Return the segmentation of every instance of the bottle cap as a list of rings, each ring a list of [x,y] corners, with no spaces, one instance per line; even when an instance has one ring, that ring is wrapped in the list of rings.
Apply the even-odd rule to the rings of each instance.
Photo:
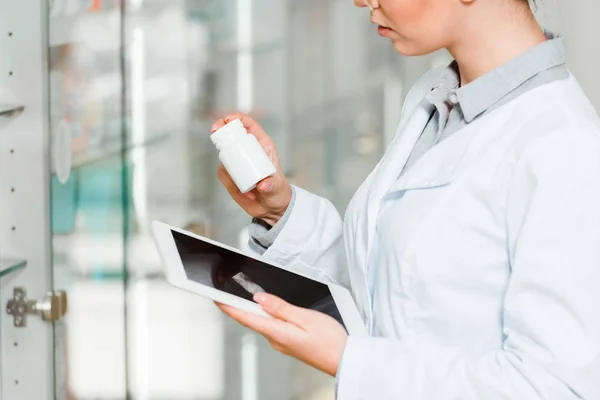
[[[245,128],[242,122],[238,119],[234,119],[210,135],[211,142],[216,145],[223,138],[229,135],[234,134],[242,129],[245,133]]]

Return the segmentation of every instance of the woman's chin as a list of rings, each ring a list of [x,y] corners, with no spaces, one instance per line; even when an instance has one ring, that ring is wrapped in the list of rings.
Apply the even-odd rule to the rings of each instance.
[[[392,39],[392,44],[397,52],[405,56],[420,56],[430,54],[438,50],[438,48],[434,48],[422,46],[414,43],[409,43],[402,39],[397,39]]]

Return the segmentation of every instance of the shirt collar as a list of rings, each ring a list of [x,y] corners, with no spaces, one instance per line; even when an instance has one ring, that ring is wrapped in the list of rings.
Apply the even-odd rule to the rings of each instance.
[[[455,94],[466,122],[469,123],[513,91],[541,72],[565,64],[566,58],[563,40],[549,32],[545,32],[548,40],[514,58],[505,64],[462,87],[458,88],[460,79],[457,65],[454,61],[437,79],[431,90],[435,92],[439,89],[445,91],[451,96]]]

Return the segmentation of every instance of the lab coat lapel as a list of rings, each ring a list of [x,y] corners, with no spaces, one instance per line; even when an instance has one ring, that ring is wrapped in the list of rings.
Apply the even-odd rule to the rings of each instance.
[[[510,140],[507,136],[502,134],[506,124],[506,120],[501,120],[493,113],[475,121],[428,151],[408,170],[400,178],[399,176],[409,157],[433,110],[422,102],[413,113],[406,123],[399,127],[397,138],[391,145],[378,168],[368,201],[368,211],[367,215],[368,225],[367,251],[364,265],[367,265],[372,250],[375,237],[377,220],[380,209],[386,198],[392,198],[395,193],[408,190],[429,188],[445,186],[454,180],[460,171],[474,168],[478,162],[486,157],[490,150],[494,148],[497,141]]]
[[[397,192],[406,190],[423,189],[444,186],[451,182],[472,141],[472,136],[466,131],[455,133],[452,137],[438,144],[427,152],[410,168],[398,179],[393,183],[384,198]]]
[[[368,259],[372,249],[376,228],[376,221],[380,206],[381,201],[389,189],[398,178],[427,123],[435,107],[428,102],[422,101],[410,115],[405,122],[400,124],[396,133],[395,138],[390,145],[379,165],[375,174],[368,199],[367,214],[367,224],[368,228],[367,247],[366,257],[364,265],[368,265]]]
[[[487,152],[494,147],[495,140],[506,140],[506,135],[502,135],[502,129],[504,125],[501,121],[497,121],[496,115],[488,115],[470,124],[435,146],[423,155],[418,161],[390,186],[383,198],[393,197],[395,193],[408,190],[423,189],[445,186],[454,180],[460,170],[472,168],[473,164],[484,157]]]

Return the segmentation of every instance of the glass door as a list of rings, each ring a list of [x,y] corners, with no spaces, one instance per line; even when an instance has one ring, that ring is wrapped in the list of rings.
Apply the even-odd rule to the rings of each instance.
[[[55,351],[56,399],[127,399],[126,271],[126,239],[131,222],[128,184],[131,180],[131,165],[126,162],[126,151],[135,145],[128,134],[130,122],[125,102],[125,86],[123,57],[123,17],[120,1],[54,1],[48,3],[49,113],[51,144],[51,230],[53,286],[67,291],[69,298],[69,311],[65,319],[55,324]]]
[[[289,359],[272,351],[266,341],[225,318],[210,301],[173,288],[164,281],[149,230],[151,220],[160,220],[237,247],[246,245],[248,217],[230,200],[216,178],[217,154],[209,139],[210,127],[216,118],[234,110],[249,112],[267,126],[283,148],[286,98],[285,62],[286,38],[285,27],[287,0],[212,0],[195,1],[173,0],[131,2],[126,9],[127,100],[131,111],[131,136],[140,138],[157,133],[166,133],[168,138],[159,145],[138,147],[127,153],[126,161],[133,166],[131,189],[133,227],[127,239],[128,300],[128,331],[131,345],[128,350],[129,385],[133,398],[208,399],[287,399],[292,396],[293,364]],[[266,21],[280,21],[266,29]]]
[[[224,318],[211,302],[173,288],[165,282],[148,227],[155,218],[240,247],[246,242],[247,217],[229,200],[215,178],[217,159],[207,134],[214,118],[232,110],[245,110],[261,120],[277,140],[284,141],[285,105],[285,2],[257,0],[171,1],[125,1],[52,2],[48,13],[50,122],[52,143],[51,201],[53,285],[69,292],[70,312],[55,328],[56,397],[60,399],[242,399],[289,398],[292,390],[292,361],[272,351],[266,342]],[[269,17],[281,21],[272,29],[259,29]]]

